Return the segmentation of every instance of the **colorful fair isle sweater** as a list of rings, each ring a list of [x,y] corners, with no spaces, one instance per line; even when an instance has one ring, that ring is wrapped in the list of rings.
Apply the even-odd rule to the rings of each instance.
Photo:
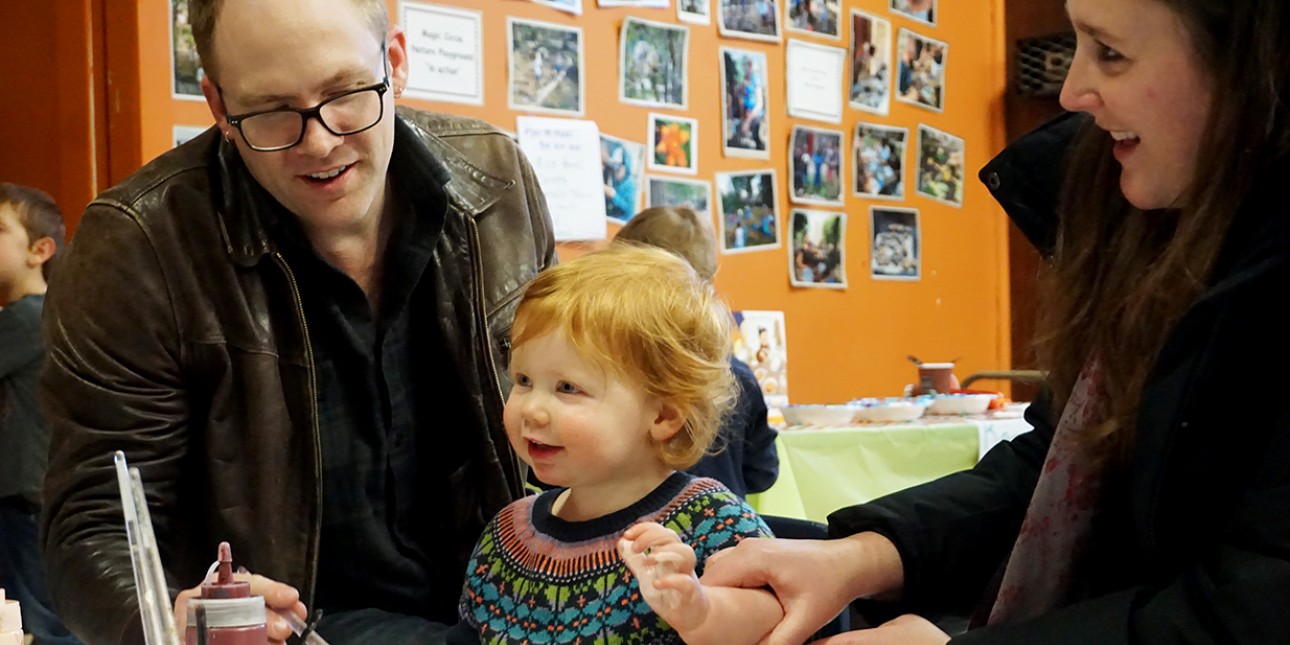
[[[747,537],[770,537],[770,530],[755,511],[717,481],[676,472],[644,498],[623,510],[589,521],[569,522],[552,515],[552,505],[563,489],[556,489],[515,501],[500,512],[486,528],[471,557],[460,605],[460,617],[480,634],[481,643],[608,645],[682,643],[678,635],[652,611],[639,592],[638,583],[618,554],[615,545],[626,529],[640,521],[655,521],[676,531],[696,552],[699,574],[708,556]]]

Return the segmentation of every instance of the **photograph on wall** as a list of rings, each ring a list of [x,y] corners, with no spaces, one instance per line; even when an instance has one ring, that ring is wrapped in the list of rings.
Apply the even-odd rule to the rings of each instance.
[[[787,111],[790,116],[837,123],[841,123],[844,101],[842,88],[845,72],[846,52],[845,48],[822,45],[798,39],[788,39],[785,55],[785,68],[792,71],[786,74]]]
[[[918,161],[916,190],[921,195],[959,207],[963,204],[965,169],[965,145],[964,140],[951,134],[920,124],[918,130]]]
[[[578,15],[582,15],[582,0],[528,0],[532,3],[539,4],[543,6],[549,6],[553,9],[559,9],[563,12]]]
[[[728,158],[733,156],[770,159],[769,141],[769,129],[767,59],[765,53],[761,52],[721,47],[721,77],[723,90],[723,152]]]
[[[552,23],[529,21],[508,16],[509,88],[509,108],[516,110],[569,114],[580,116],[584,113],[583,42],[581,29]]]
[[[600,133],[601,153],[606,212],[607,218],[624,224],[640,210],[642,178],[645,161],[645,148],[643,144],[629,141]]]
[[[193,36],[192,25],[188,17],[188,0],[170,0],[170,26],[171,46],[172,94],[174,98],[188,100],[204,100],[201,88],[201,81],[204,75]]]
[[[785,29],[792,31],[796,31],[838,39],[840,35],[839,27],[840,5],[839,0],[785,0]]]
[[[872,206],[870,210],[871,228],[871,277],[876,280],[919,280],[921,267],[920,248],[919,212],[915,209],[879,206]]]
[[[403,2],[401,6],[408,62],[408,79],[404,94],[411,98],[478,105],[484,104],[484,83],[482,21],[482,12],[409,2]]]
[[[648,157],[648,168],[652,170],[666,170],[691,174],[697,174],[698,141],[698,121],[690,118],[651,113],[648,117],[648,140],[652,148]]]
[[[652,8],[665,8],[669,6],[670,0],[597,0],[597,7],[629,7]]]
[[[847,286],[845,271],[845,231],[846,213],[795,209],[791,215],[789,259],[791,284],[796,287],[843,289]]]
[[[620,32],[619,71],[619,99],[624,102],[638,105],[685,109],[687,105],[687,64],[689,33],[688,27],[643,20],[630,16],[625,19]]]
[[[790,199],[793,203],[818,204],[841,206],[844,200],[843,183],[844,170],[843,133],[836,130],[820,129],[802,126],[794,126],[789,145],[789,162],[791,174]]]
[[[712,185],[710,181],[648,176],[645,208],[666,206],[691,208],[707,220],[711,222],[712,208]]]
[[[851,11],[850,65],[849,102],[852,107],[876,114],[885,115],[889,114],[892,61],[891,23],[887,20],[856,10]]]
[[[205,132],[209,127],[197,126],[174,125],[172,129],[173,145],[176,147]]]
[[[777,42],[781,39],[779,24],[779,12],[777,0],[715,0],[718,4],[718,30],[721,36],[727,37]]]
[[[677,14],[680,21],[694,24],[707,25],[711,24],[711,4],[712,0],[677,0]]]
[[[761,170],[761,171],[716,173],[715,179],[718,202],[719,242],[724,254],[775,249],[779,245],[775,170]]]
[[[578,15],[582,15],[582,6],[583,0],[530,0],[533,2],[542,5],[550,7],[573,14]]]
[[[732,355],[749,366],[762,389],[763,396],[768,407],[775,408],[788,405],[787,353],[786,333],[784,311],[764,311],[741,310],[732,312],[737,332],[732,334]]]
[[[903,168],[905,164],[905,156],[908,129],[858,122],[855,129],[853,144],[854,155],[853,172],[853,194],[866,198],[898,200],[905,197]]]
[[[890,0],[890,10],[904,16],[931,25],[936,25],[937,0]]]
[[[945,88],[945,69],[948,47],[946,43],[922,36],[903,28],[899,32],[897,47],[899,60],[898,65],[897,100],[915,105],[938,112],[943,112]]]

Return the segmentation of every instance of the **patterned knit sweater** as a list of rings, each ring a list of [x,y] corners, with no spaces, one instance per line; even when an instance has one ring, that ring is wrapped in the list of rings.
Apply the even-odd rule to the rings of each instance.
[[[500,512],[486,528],[471,557],[459,609],[462,621],[478,631],[482,643],[568,643],[582,645],[656,644],[681,643],[679,636],[652,611],[639,592],[638,582],[617,553],[616,543],[626,529],[639,521],[655,521],[676,531],[696,552],[699,573],[708,556],[747,537],[770,537],[770,530],[751,508],[717,481],[676,472],[636,504],[606,516],[583,522],[567,522],[551,514],[552,505],[563,489],[552,490],[514,502]]]

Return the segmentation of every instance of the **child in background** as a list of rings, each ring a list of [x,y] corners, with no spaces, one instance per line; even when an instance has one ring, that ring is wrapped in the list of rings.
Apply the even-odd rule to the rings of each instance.
[[[775,443],[777,434],[768,424],[768,411],[761,388],[750,366],[731,355],[729,363],[739,389],[733,408],[724,418],[713,449],[687,471],[694,475],[715,478],[741,497],[769,489],[777,480],[779,460]],[[688,261],[699,277],[711,283],[717,271],[717,249],[711,223],[691,208],[664,206],[645,209],[630,219],[614,238],[615,242],[634,242],[657,247],[674,253]],[[766,331],[762,330],[763,348],[769,348]],[[758,361],[765,360],[765,349],[757,350]]]
[[[49,435],[36,399],[37,379],[46,352],[40,330],[47,274],[52,260],[63,242],[65,231],[61,212],[50,196],[36,189],[0,182],[0,456],[0,575],[0,587],[20,603],[23,623],[37,643],[70,644],[80,643],[61,623],[49,600],[39,549],[37,520],[41,507],[41,491],[48,460]]]
[[[754,643],[783,615],[778,602],[766,591],[725,588],[706,589],[705,598],[713,616],[746,614],[759,618],[735,621],[710,634],[701,623],[678,634],[649,607],[635,575],[619,555],[617,543],[631,525],[648,521],[690,546],[699,570],[708,556],[747,537],[769,536],[769,529],[750,507],[718,482],[679,472],[700,460],[717,432],[720,417],[734,395],[729,366],[730,314],[707,283],[683,260],[661,249],[619,243],[540,273],[527,289],[514,317],[510,370],[515,385],[505,405],[504,422],[511,445],[542,482],[559,487],[512,503],[489,522],[471,557],[460,605],[461,618],[486,642],[681,643]]]

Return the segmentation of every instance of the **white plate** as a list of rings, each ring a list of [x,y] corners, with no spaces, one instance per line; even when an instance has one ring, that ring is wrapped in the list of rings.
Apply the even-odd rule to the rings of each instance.
[[[985,412],[996,395],[990,394],[944,394],[936,396],[925,412],[930,415],[968,415],[981,414]]]
[[[884,422],[907,421],[921,417],[924,413],[926,406],[920,403],[905,401],[898,401],[870,407],[856,407],[854,417],[856,422]]]

